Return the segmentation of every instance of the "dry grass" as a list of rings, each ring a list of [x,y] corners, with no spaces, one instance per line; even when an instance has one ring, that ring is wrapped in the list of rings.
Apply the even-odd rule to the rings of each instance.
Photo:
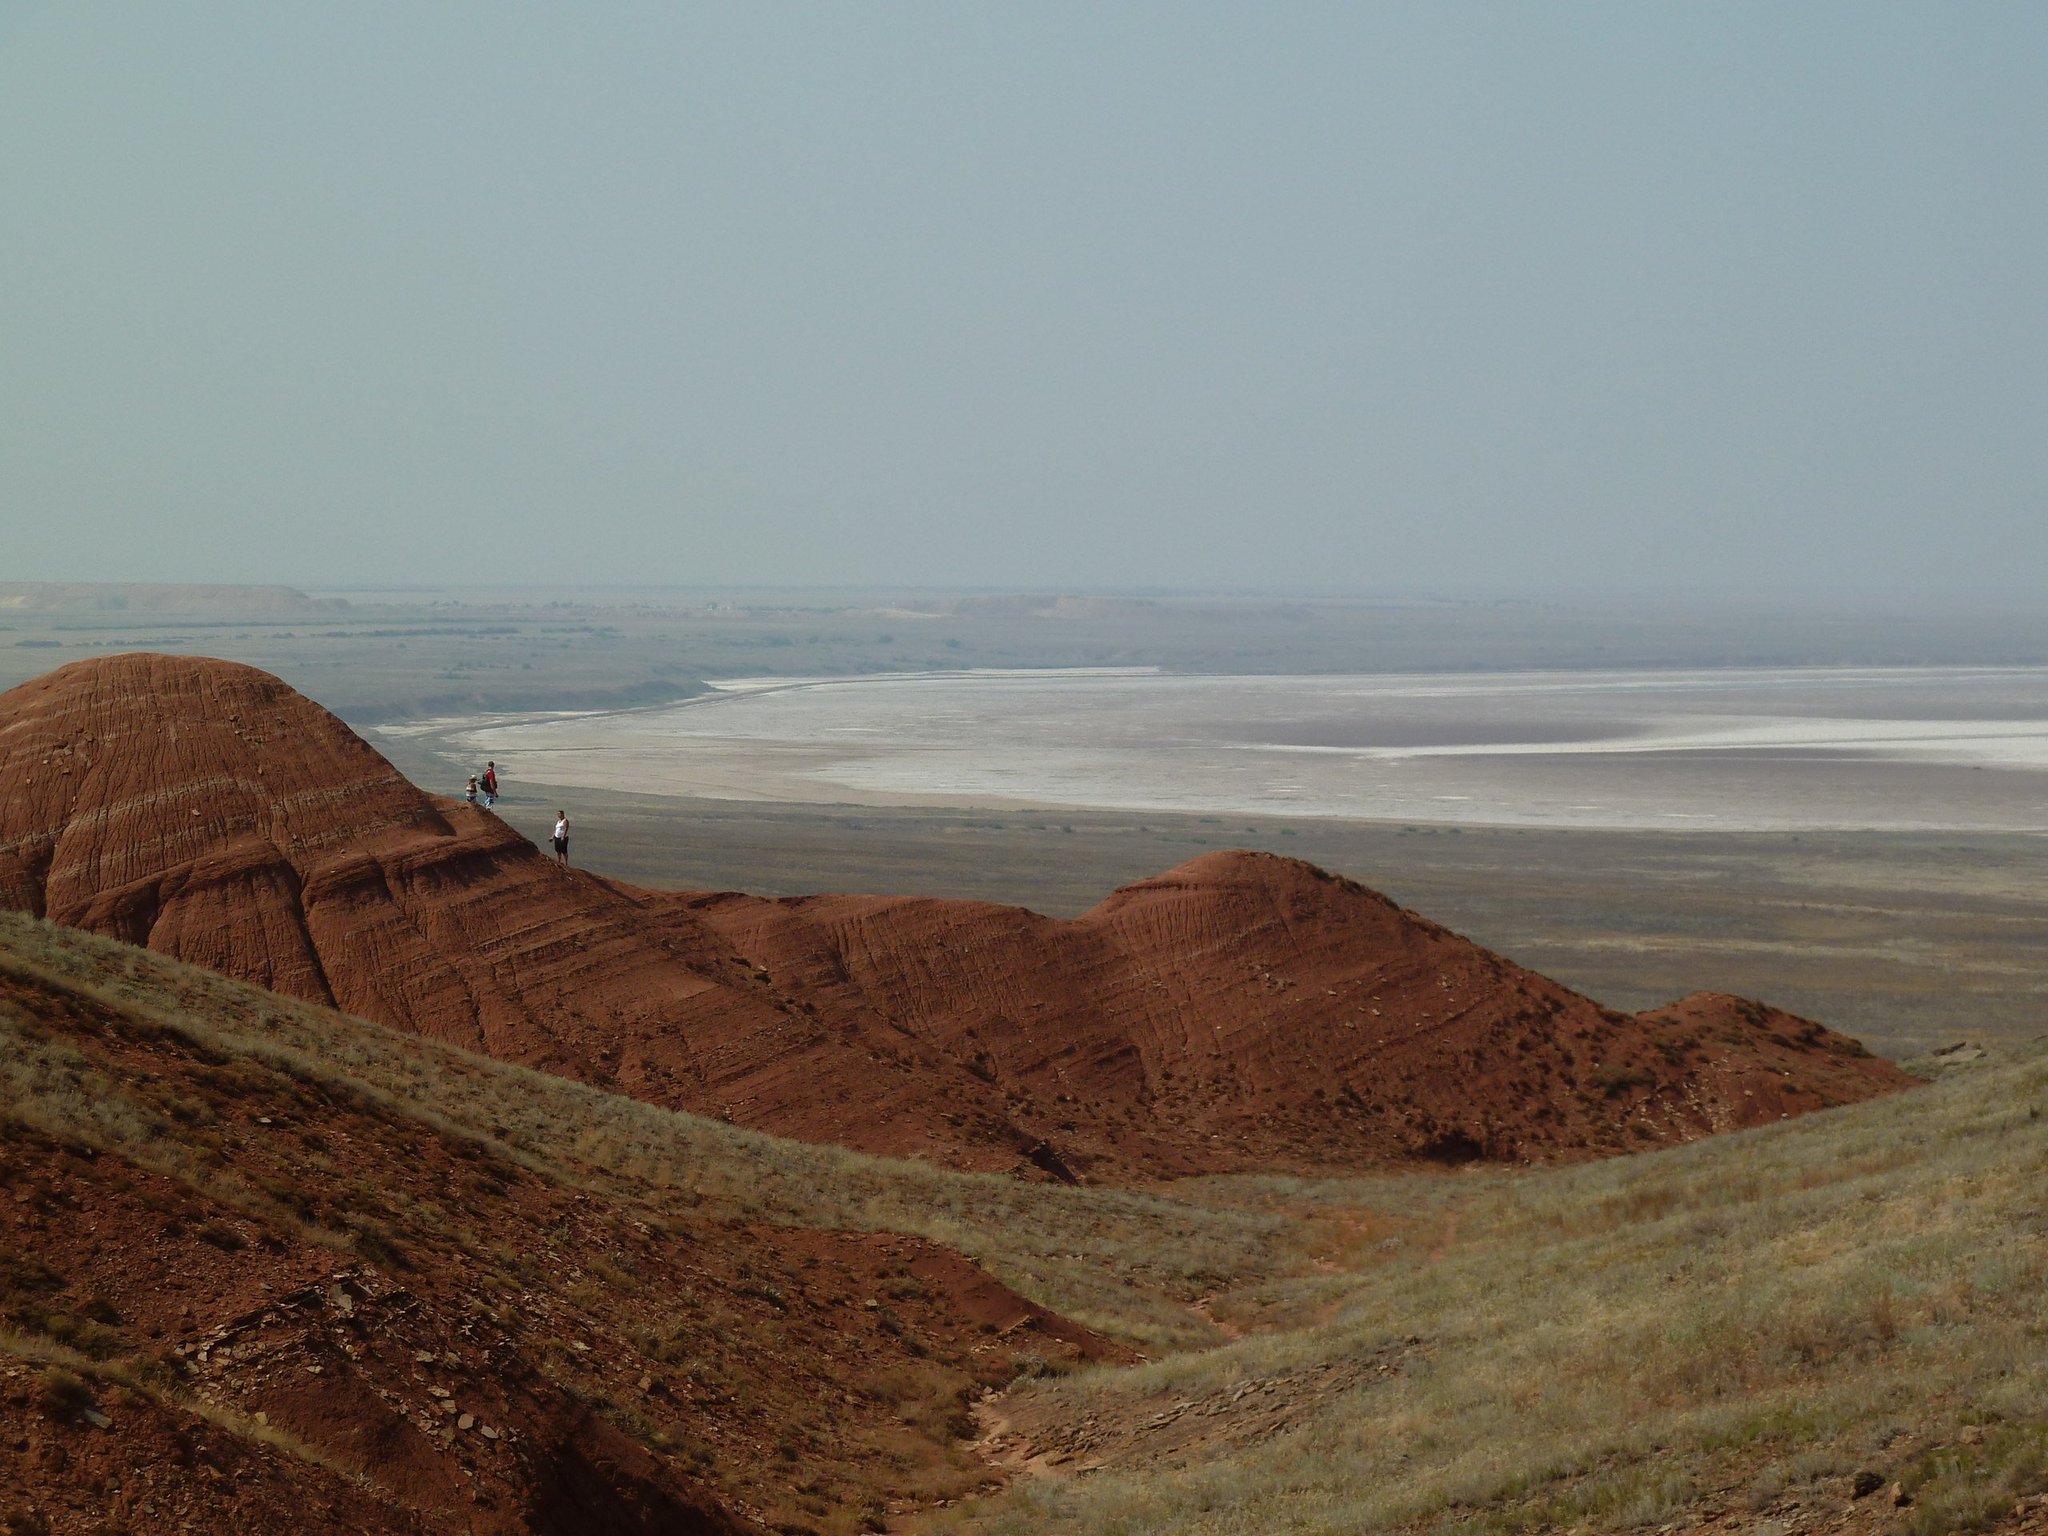
[[[155,955],[15,914],[0,914],[0,969],[108,1006],[230,1058],[246,1058],[394,1117],[409,1118],[539,1171],[552,1181],[597,1188],[659,1212],[687,1210],[781,1225],[910,1233],[955,1247],[1034,1301],[1154,1353],[1214,1342],[1219,1334],[1187,1305],[1200,1296],[1273,1274],[1302,1258],[1294,1224],[1277,1212],[1222,1206],[1212,1209],[1140,1192],[1035,1186],[776,1138],[526,1070],[262,992]],[[275,1220],[294,1219],[288,1203],[192,1158],[190,1128],[168,1126],[164,1111],[91,1070],[67,1046],[0,1012],[0,1026],[14,1035],[0,1059],[0,1087],[17,1118],[168,1171],[238,1208]]]
[[[1664,1522],[1742,1479],[1756,1495],[1869,1467],[1917,1492],[1911,1529],[1958,1529],[2048,1484],[2048,1307],[2047,1054],[1883,1101],[1642,1157],[1559,1171],[1482,1175],[1420,1187],[1449,1202],[1369,1263],[1267,1284],[1237,1299],[1246,1316],[1279,1326],[1235,1345],[1115,1374],[1096,1372],[1018,1388],[1013,1407],[1042,1422],[1122,1421],[1263,1382],[1312,1382],[1318,1370],[1414,1341],[1396,1371],[1304,1405],[1273,1432],[1174,1472],[1128,1445],[1089,1479],[1031,1484],[956,1521],[993,1532],[1223,1532],[1609,1528]],[[1257,1192],[1305,1211],[1365,1206],[1389,1192],[1377,1185],[1267,1185]]]
[[[468,1140],[487,1155],[625,1199],[651,1215],[689,1210],[793,1226],[901,1231],[952,1243],[1030,1296],[1160,1356],[1139,1368],[1020,1380],[1003,1407],[1039,1443],[1070,1443],[1091,1477],[1028,1480],[998,1499],[936,1512],[933,1523],[992,1533],[1499,1531],[1665,1524],[1714,1508],[1753,1522],[1789,1493],[1868,1468],[1915,1494],[1895,1523],[1909,1533],[1967,1528],[2048,1483],[2048,1120],[2048,1051],[1961,1073],[1899,1098],[1633,1158],[1565,1170],[1414,1175],[1343,1181],[1207,1179],[1152,1193],[1034,1187],[786,1142],[495,1063],[261,993],[138,951],[0,914],[0,967],[115,1007],[219,1054],[225,1073],[254,1062],[377,1112]],[[270,1221],[293,1220],[289,1192],[246,1187],[198,1153],[185,1111],[99,1077],[31,1020],[7,1023],[0,1079],[15,1117],[168,1170]],[[79,1373],[110,1368],[41,1337],[34,1348]],[[1248,1336],[1229,1344],[1191,1302]]]

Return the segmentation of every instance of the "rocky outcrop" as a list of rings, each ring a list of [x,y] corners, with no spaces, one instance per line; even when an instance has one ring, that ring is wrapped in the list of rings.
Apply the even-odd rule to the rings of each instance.
[[[1297,861],[1249,852],[1211,854],[1121,891],[1070,923],[983,903],[847,895],[790,899],[639,891],[555,864],[487,811],[420,793],[340,721],[265,673],[223,662],[134,654],[75,664],[0,696],[0,901],[441,1040],[787,1135],[1047,1177],[1105,1178],[1261,1168],[1343,1169],[1397,1159],[1513,1161],[1631,1150],[1890,1091],[1911,1080],[1839,1035],[1756,1003],[1697,997],[1639,1017],[1612,1012],[1337,877]]]

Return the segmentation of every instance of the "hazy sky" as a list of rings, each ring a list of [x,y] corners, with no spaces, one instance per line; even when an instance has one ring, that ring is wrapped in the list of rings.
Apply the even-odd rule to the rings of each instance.
[[[1534,589],[1585,582],[1739,587],[2010,586],[2048,568],[2048,5],[2014,4],[1188,4],[315,4],[0,0],[0,578],[912,584]]]

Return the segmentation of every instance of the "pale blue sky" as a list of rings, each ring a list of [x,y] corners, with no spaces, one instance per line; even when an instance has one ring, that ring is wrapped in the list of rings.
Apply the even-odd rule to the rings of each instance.
[[[2,3],[0,22],[0,578],[962,584],[1005,586],[1945,588],[2032,582],[2048,560],[2048,6],[2019,4],[890,5]]]

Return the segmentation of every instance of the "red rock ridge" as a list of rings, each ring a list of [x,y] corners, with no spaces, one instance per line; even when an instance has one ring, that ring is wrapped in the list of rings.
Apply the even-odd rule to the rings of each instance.
[[[521,1062],[783,1134],[977,1167],[1107,1178],[1250,1169],[1345,1170],[1403,1158],[1527,1160],[1630,1150],[1888,1092],[1911,1080],[1841,1036],[1756,1003],[1697,998],[1637,1017],[1615,1013],[1313,866],[1263,853],[1213,853],[1121,890],[1071,923],[985,903],[839,895],[782,900],[640,891],[556,865],[487,811],[420,793],[340,721],[265,673],[223,662],[135,654],[75,664],[0,696],[0,903],[133,941],[256,983]]]

